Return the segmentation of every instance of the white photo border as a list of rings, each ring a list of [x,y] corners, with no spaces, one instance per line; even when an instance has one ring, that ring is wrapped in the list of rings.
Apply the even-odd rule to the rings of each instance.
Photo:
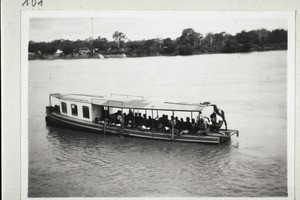
[[[221,13],[237,17],[245,17],[245,12],[247,12],[247,18],[251,17],[256,18],[286,18],[288,21],[288,40],[287,63],[287,169],[287,185],[288,197],[265,198],[242,198],[245,199],[265,199],[263,200],[274,199],[278,200],[285,199],[295,199],[295,164],[294,160],[295,142],[295,102],[295,75],[295,55],[295,33],[295,11],[195,11],[197,10],[189,11],[152,10],[53,10],[31,11],[25,10],[21,12],[21,47],[20,51],[21,57],[21,135],[21,199],[32,199],[28,197],[28,147],[28,58],[29,26],[29,19],[36,17],[53,17],[57,18],[61,17],[65,18],[80,17],[117,17],[124,16],[148,17],[153,15],[153,13],[163,16],[175,14],[179,12],[181,15],[194,16],[213,16]],[[220,198],[204,198],[207,199],[232,199],[232,197]],[[196,199],[194,198],[180,197],[171,199]],[[95,198],[75,198],[78,199],[98,199],[102,197],[97,197]],[[49,200],[58,198],[35,198],[33,199],[45,199]],[[168,198],[153,198],[156,199],[170,199]],[[111,198],[102,198],[105,199],[115,199],[115,197]],[[60,199],[71,199],[69,198],[59,198]],[[131,198],[121,198],[124,199],[133,199]]]

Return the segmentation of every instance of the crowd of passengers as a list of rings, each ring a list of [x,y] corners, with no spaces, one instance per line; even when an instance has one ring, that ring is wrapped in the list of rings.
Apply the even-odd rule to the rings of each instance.
[[[160,117],[153,118],[144,114],[138,113],[134,113],[130,109],[128,114],[126,113],[122,114],[120,110],[116,113],[109,115],[107,121],[109,124],[113,124],[119,126],[124,126],[124,128],[135,128],[143,130],[154,130],[164,132],[171,132],[174,125],[174,133],[182,135],[183,134],[193,134],[200,133],[205,135],[209,131],[218,131],[225,122],[225,127],[227,130],[227,125],[224,112],[216,107],[214,107],[214,112],[208,117],[203,115],[200,110],[196,119],[187,117],[185,119],[172,116],[164,115],[164,114]]]

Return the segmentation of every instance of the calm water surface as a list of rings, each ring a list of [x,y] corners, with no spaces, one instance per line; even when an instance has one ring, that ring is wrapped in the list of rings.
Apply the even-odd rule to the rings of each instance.
[[[220,54],[179,57],[151,57],[145,58],[70,60],[34,61],[29,62],[29,168],[29,181],[28,196],[33,197],[198,197],[220,197],[224,196],[247,197],[287,196],[287,108],[286,104],[287,88],[287,51],[273,51],[242,54]],[[239,138],[234,137],[230,145],[212,145],[168,142],[133,138],[121,138],[64,129],[56,127],[47,127],[44,120],[49,93],[77,93],[103,95],[114,93],[142,95],[147,99],[161,100],[201,102],[208,101],[215,103],[225,110],[229,128],[237,129],[241,132]]]

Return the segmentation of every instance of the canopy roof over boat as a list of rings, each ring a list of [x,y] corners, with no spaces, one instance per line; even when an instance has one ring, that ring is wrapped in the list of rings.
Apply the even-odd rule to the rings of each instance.
[[[198,103],[175,102],[162,102],[152,101],[141,99],[137,99],[107,98],[104,96],[85,95],[79,94],[68,94],[64,95],[60,94],[50,94],[50,96],[63,100],[77,102],[89,103],[94,105],[98,105],[110,107],[129,109],[152,110],[178,111],[200,111],[209,106],[214,105],[208,102]]]

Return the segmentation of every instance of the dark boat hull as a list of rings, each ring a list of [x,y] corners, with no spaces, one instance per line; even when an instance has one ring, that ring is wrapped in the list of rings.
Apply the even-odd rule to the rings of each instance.
[[[161,140],[171,141],[186,142],[203,143],[216,144],[224,143],[230,141],[231,134],[227,134],[213,133],[206,135],[208,136],[192,135],[174,135],[173,139],[171,133],[153,132],[149,130],[132,129],[128,128],[122,129],[121,127],[112,125],[106,125],[103,123],[98,123],[87,121],[76,119],[66,116],[60,114],[56,112],[50,112],[48,111],[45,119],[48,126],[49,125],[54,125],[62,127],[67,128],[84,131],[94,132],[104,134],[108,134],[121,135],[135,137],[152,139]]]

